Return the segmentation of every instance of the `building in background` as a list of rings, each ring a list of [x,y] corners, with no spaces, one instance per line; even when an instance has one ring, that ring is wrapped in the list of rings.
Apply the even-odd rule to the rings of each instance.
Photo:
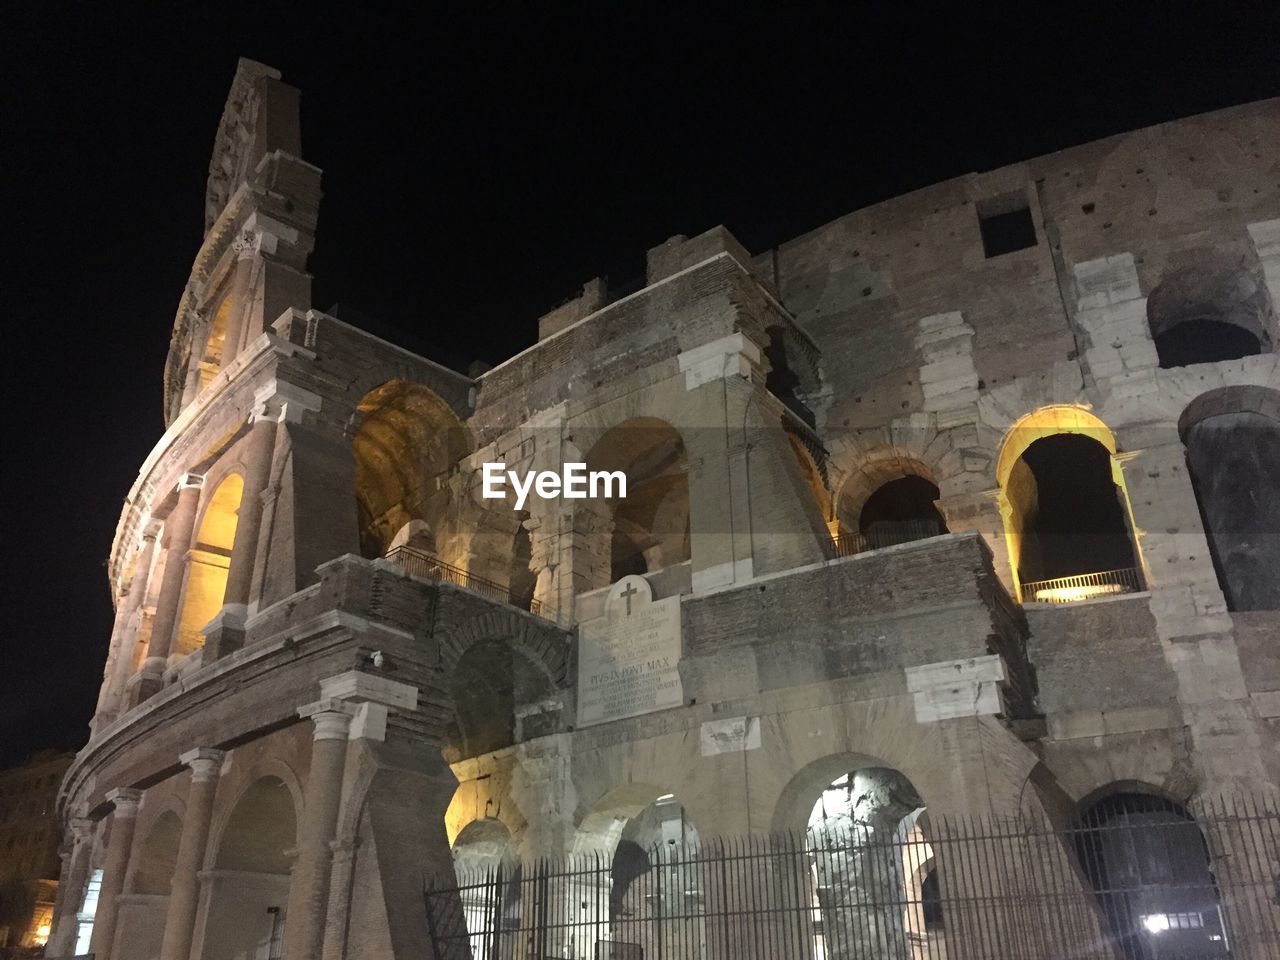
[[[19,956],[23,950],[44,946],[50,934],[53,910],[60,872],[59,854],[62,838],[62,826],[56,814],[56,800],[62,779],[74,757],[74,753],[50,751],[36,753],[20,766],[0,771],[0,957],[6,949]]]
[[[50,956],[92,952],[100,960],[584,957],[1014,957],[1276,956],[1277,825],[1280,601],[1280,102],[1266,101],[1166,124],[929,187],[851,214],[773,249],[752,255],[722,226],[653,247],[643,287],[617,296],[599,279],[540,320],[538,343],[475,377],[450,370],[311,308],[308,265],[320,203],[320,171],[302,159],[297,94],[272,69],[243,60],[218,127],[205,200],[205,234],[180,299],[163,383],[167,428],[128,494],[108,565],[117,616],[91,738],[68,771],[59,800],[67,852]],[[483,463],[525,472],[575,462],[628,475],[626,500],[533,498],[521,509],[480,496]],[[477,322],[422,305],[423,324]]]

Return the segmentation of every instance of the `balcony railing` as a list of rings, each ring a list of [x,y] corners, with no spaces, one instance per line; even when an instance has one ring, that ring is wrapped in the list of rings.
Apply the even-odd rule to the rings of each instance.
[[[1067,603],[1138,592],[1144,588],[1137,568],[1123,568],[1114,570],[1025,583],[1021,584],[1022,602],[1055,603]]]
[[[845,557],[900,544],[922,540],[945,534],[946,530],[941,528],[937,522],[929,520],[919,520],[873,525],[866,534],[855,532],[845,532],[833,538],[837,557]]]
[[[404,545],[392,549],[386,554],[386,559],[400,566],[409,574],[426,579],[454,584],[486,598],[527,610],[537,616],[542,616],[541,606],[538,601],[528,597],[516,597],[505,585],[471,574],[464,570],[441,561],[426,551]]]

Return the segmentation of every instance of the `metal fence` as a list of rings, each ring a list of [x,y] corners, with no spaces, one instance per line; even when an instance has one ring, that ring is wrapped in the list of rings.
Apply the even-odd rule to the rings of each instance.
[[[538,616],[542,616],[541,605],[529,595],[519,597],[508,587],[493,581],[473,575],[462,569],[440,561],[427,551],[403,545],[392,549],[386,555],[386,559],[400,566],[411,575],[431,580],[447,582],[470,590],[480,596],[524,609]]]
[[[1062,603],[1099,598],[1137,592],[1142,589],[1141,578],[1137,568],[1123,568],[1113,570],[1024,583],[1021,587],[1023,602]]]
[[[837,557],[846,557],[869,551],[935,537],[947,533],[940,523],[929,519],[875,524],[865,533],[846,531],[833,538]]]
[[[970,820],[912,817],[912,826],[861,823],[809,832],[706,842],[695,848],[655,847],[638,866],[607,853],[494,867],[439,879],[426,888],[427,918],[437,957],[449,960],[544,960],[549,957],[606,960],[1139,960],[1196,960],[1280,957],[1280,818],[1273,807],[1242,800],[1228,808],[1211,808],[1196,821],[1169,804],[1109,809],[1065,830],[1027,819]]]

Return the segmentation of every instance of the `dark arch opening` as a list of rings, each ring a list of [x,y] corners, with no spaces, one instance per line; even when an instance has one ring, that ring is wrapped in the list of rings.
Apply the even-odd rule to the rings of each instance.
[[[1135,567],[1135,557],[1120,491],[1113,480],[1109,451],[1100,442],[1081,434],[1058,434],[1037,440],[1027,448],[1012,469],[1006,491],[1015,514],[1015,524],[1022,534],[1018,573],[1021,583],[1025,583]]]
[[[1161,368],[1172,368],[1201,363],[1214,363],[1266,352],[1271,349],[1275,323],[1265,286],[1258,274],[1232,265],[1211,262],[1214,256],[1206,251],[1205,262],[1168,273],[1147,299],[1147,318]]]
[[[1202,409],[1221,411],[1183,426],[1189,472],[1217,577],[1229,611],[1280,610],[1280,395],[1248,395],[1229,391],[1210,398]],[[1273,405],[1276,417],[1260,411]],[[1256,410],[1248,406],[1257,399]],[[1241,403],[1232,404],[1233,395]]]
[[[1174,368],[1199,363],[1214,363],[1262,353],[1262,346],[1257,336],[1231,323],[1207,318],[1197,318],[1180,322],[1153,337],[1161,368]]]
[[[1129,792],[1113,793],[1088,809],[1072,833],[1079,860],[1098,901],[1111,941],[1127,960],[1192,957],[1202,960],[1229,955],[1223,931],[1219,894],[1203,834],[1194,819],[1180,806],[1161,797]]]
[[[874,549],[939,535],[946,532],[946,525],[935,504],[940,494],[937,486],[925,477],[910,475],[892,480],[880,486],[863,505],[859,519],[859,531]]]

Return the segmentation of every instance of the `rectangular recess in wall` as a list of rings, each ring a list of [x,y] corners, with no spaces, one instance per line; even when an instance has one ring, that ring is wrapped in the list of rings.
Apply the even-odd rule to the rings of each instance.
[[[988,259],[1037,245],[1035,226],[1025,194],[1020,191],[979,201],[976,207],[985,255]]]

